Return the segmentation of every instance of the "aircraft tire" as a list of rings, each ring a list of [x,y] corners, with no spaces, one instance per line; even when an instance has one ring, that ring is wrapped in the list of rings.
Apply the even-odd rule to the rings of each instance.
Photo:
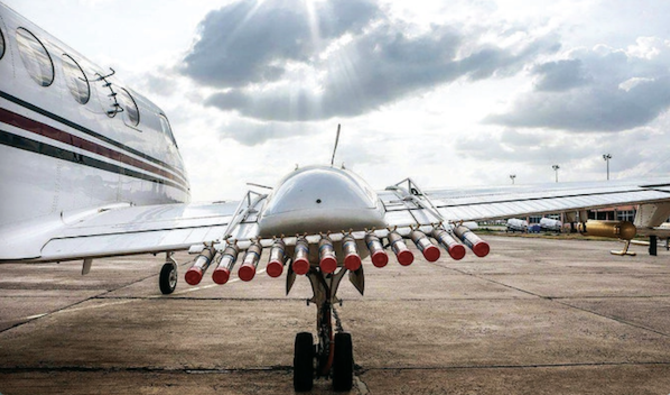
[[[177,266],[173,263],[168,262],[163,265],[159,275],[159,287],[163,295],[167,295],[173,293],[176,288],[177,284],[178,275],[177,274]]]
[[[336,333],[334,340],[333,378],[333,386],[334,390],[343,392],[351,390],[353,385],[353,378],[354,368],[353,353],[352,338],[350,333]]]
[[[313,388],[314,368],[314,346],[312,333],[306,332],[301,332],[296,335],[295,341],[294,358],[293,362],[294,366],[293,378],[294,390],[297,392],[302,392],[309,391]]]

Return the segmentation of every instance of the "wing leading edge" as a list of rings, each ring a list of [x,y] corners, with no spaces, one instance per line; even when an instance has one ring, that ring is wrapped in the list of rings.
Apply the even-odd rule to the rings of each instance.
[[[409,180],[406,188],[401,182],[379,194],[387,210],[385,218],[389,226],[405,226],[420,223],[424,224],[445,221],[470,221],[504,219],[517,216],[538,215],[631,205],[670,202],[670,179],[659,179],[649,183],[630,181],[552,184],[529,186],[514,186],[494,188],[480,188],[482,187],[436,190],[421,192]],[[430,203],[440,215],[435,215],[427,203]],[[421,200],[426,207],[422,207]]]
[[[23,223],[6,226],[0,229],[0,262],[5,261],[45,262],[146,253],[153,253],[188,249],[191,245],[215,240],[221,236],[228,225],[238,204],[237,201],[205,204],[191,203],[167,204],[143,206],[115,205],[71,213],[64,213]]]

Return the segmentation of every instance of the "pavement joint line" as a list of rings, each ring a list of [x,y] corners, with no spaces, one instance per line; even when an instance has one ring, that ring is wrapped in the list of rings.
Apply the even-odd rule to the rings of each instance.
[[[560,301],[556,301],[556,303],[578,310],[596,315],[602,317],[613,320],[622,324],[629,325],[634,327],[652,332],[663,336],[670,337],[670,334],[632,322],[619,318],[615,316],[610,316],[594,311],[567,303]]]
[[[489,282],[524,293],[535,296],[541,299],[556,303],[569,308],[588,313],[604,318],[609,319],[622,324],[631,326],[640,329],[649,331],[663,336],[670,337],[670,334],[666,333],[638,324],[612,316],[607,315],[569,304],[561,301],[554,297],[536,294],[530,291],[525,290],[487,278],[471,273],[464,272],[460,270],[451,268],[451,269],[469,276]],[[435,266],[442,267],[441,265],[433,264]],[[579,297],[574,297],[573,299],[579,299]]]
[[[172,300],[177,301],[259,301],[268,302],[266,301],[278,302],[293,302],[298,301],[304,304],[306,298],[302,297],[278,297],[272,298],[250,297],[228,297],[224,296],[218,297],[205,297],[189,296],[185,297],[145,296],[104,296],[100,297],[93,297],[92,300],[155,300],[168,301]],[[502,301],[523,300],[523,298],[509,296],[511,297],[493,297],[471,298],[400,298],[396,299],[378,298],[371,298],[341,299],[343,304],[359,302],[424,302],[447,301],[453,302],[464,301]]]
[[[594,295],[572,296],[556,296],[546,297],[555,300],[568,300],[591,299],[647,299],[662,298],[666,298],[670,297],[670,294],[661,294],[659,295]]]
[[[216,287],[223,286],[215,283],[213,284],[189,288],[185,290],[178,292],[172,293],[174,294],[171,294],[176,296],[201,290]],[[238,277],[228,281],[225,285],[241,281],[242,280]],[[266,272],[266,269],[262,269],[256,273],[257,275]]]
[[[471,369],[475,370],[480,369],[524,369],[547,368],[571,368],[588,367],[633,366],[670,366],[670,361],[662,361],[654,362],[650,361],[648,362],[595,362],[573,363],[543,364],[513,365],[468,365],[436,366],[420,366],[376,367],[364,368],[363,372],[372,371],[405,370],[421,370],[425,371],[434,370],[464,370]]]
[[[292,371],[294,367],[286,365],[274,365],[274,366],[239,368],[177,368],[146,366],[114,367],[77,366],[31,367],[22,366],[8,367],[0,367],[0,374],[38,372],[106,372],[110,373],[117,372],[180,372],[188,374],[207,374],[281,371],[285,372]],[[510,365],[501,364],[481,365],[456,365],[434,366],[412,366],[362,367],[357,375],[372,371],[413,370],[462,370],[471,369],[476,370],[483,369],[519,369],[552,368],[606,367],[629,366],[670,366],[670,361],[651,361],[627,362],[594,362],[572,363],[540,364]]]
[[[156,276],[158,274],[153,274],[141,278],[135,281],[125,284],[123,284],[116,288],[110,290],[106,290],[99,294],[93,295],[71,304],[62,307],[50,312],[39,314],[18,319],[20,322],[17,323],[7,328],[0,330],[0,334],[1,334],[31,322],[54,314],[58,314],[67,311],[80,311],[75,309],[70,309],[73,307],[95,299],[128,286],[130,286]],[[116,304],[128,303],[130,301],[125,301],[123,302],[117,302]]]
[[[174,298],[164,295],[152,295],[141,297],[125,297],[105,296],[105,295],[123,288],[156,276],[152,275],[143,278],[135,282],[125,285],[113,290],[109,290],[97,295],[94,295],[78,302],[53,311],[20,318],[11,321],[22,321],[0,332],[1,333],[14,328],[49,315],[53,315],[65,313],[76,312],[124,304],[139,300],[148,300],[161,299],[168,300],[172,299],[177,300],[206,300],[208,299],[195,297],[187,298]],[[75,308],[70,308],[88,301],[97,300],[105,300],[108,299],[112,300],[116,299],[120,301]],[[237,278],[229,281],[229,283],[241,280]],[[289,299],[281,299],[277,298],[271,300],[291,300]],[[205,287],[198,287],[195,291]],[[212,300],[221,300],[217,298],[212,298]],[[257,273],[261,273],[265,271],[264,269]],[[217,284],[212,284],[212,286],[220,286]],[[238,300],[252,300],[251,299],[240,299]]]

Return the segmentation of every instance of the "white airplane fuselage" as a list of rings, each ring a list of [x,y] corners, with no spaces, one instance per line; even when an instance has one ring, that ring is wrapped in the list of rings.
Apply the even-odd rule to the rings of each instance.
[[[165,114],[153,103],[126,87],[117,79],[35,25],[0,3],[0,201],[0,231],[14,247],[12,256],[35,256],[39,252],[17,247],[30,235],[72,223],[107,208],[186,202],[190,200],[189,184],[182,160]],[[293,171],[281,180],[259,208],[258,232],[260,237],[337,232],[385,227],[383,204],[372,188],[353,172],[328,166],[308,166]]]
[[[190,200],[190,188],[182,160],[165,114],[154,104],[125,86],[114,76],[104,77],[112,72],[97,66],[0,2],[0,202],[0,228],[29,220],[119,203],[138,205],[183,202]]]

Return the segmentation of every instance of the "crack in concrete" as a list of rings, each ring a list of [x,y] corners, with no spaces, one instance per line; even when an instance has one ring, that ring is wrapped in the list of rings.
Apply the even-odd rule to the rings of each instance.
[[[670,334],[647,327],[643,325],[628,321],[618,317],[611,316],[584,308],[583,308],[561,301],[567,299],[579,299],[582,297],[562,298],[554,297],[542,295],[507,284],[484,277],[473,273],[469,273],[461,270],[442,266],[438,264],[432,263],[433,266],[444,268],[491,283],[515,290],[519,292],[534,296],[538,298],[559,304],[563,306],[611,320],[619,323],[655,333],[663,336],[670,337]],[[607,299],[611,297],[606,296],[602,296],[599,298]]]
[[[153,274],[139,279],[135,281],[122,285],[114,289],[106,290],[100,294],[94,295],[71,304],[62,307],[49,312],[38,314],[32,316],[26,317],[21,318],[20,320],[26,319],[25,321],[19,322],[7,328],[0,330],[0,334],[4,333],[10,330],[17,328],[26,324],[40,319],[51,315],[67,311],[73,307],[80,305],[88,301],[92,300],[96,298],[100,298],[105,295],[123,288],[143,281],[150,278],[157,276],[157,274]]]

